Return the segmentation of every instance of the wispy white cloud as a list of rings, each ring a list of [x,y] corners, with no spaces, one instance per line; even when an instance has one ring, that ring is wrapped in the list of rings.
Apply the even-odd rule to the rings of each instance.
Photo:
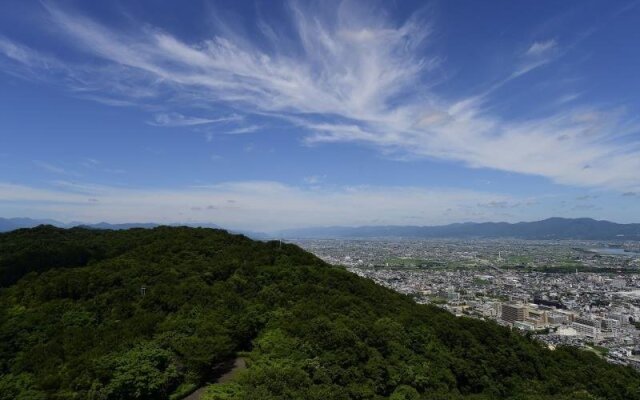
[[[521,55],[509,75],[492,89],[455,99],[437,94],[431,84],[436,78],[433,73],[443,66],[443,57],[430,53],[429,46],[434,40],[424,14],[418,13],[399,23],[371,12],[369,7],[350,2],[339,3],[334,9],[313,15],[304,5],[293,2],[289,7],[295,45],[262,20],[259,25],[265,37],[256,41],[226,26],[223,34],[188,44],[168,32],[153,27],[133,28],[125,32],[112,29],[87,18],[51,5],[47,6],[53,26],[60,30],[74,47],[101,60],[104,65],[91,71],[103,81],[112,82],[119,97],[134,92],[141,99],[153,98],[159,93],[199,104],[222,104],[239,112],[282,118],[308,132],[305,143],[356,142],[374,146],[388,154],[451,160],[473,168],[486,168],[542,176],[561,184],[635,191],[640,187],[640,143],[637,122],[623,112],[567,101],[559,102],[556,111],[543,117],[516,119],[499,114],[487,106],[502,86],[562,56],[557,39],[534,42]],[[13,47],[6,39],[0,50],[13,59],[31,66],[39,64]],[[159,123],[195,125],[206,121],[186,117],[161,119]],[[79,76],[87,69],[64,64],[64,70]],[[99,90],[109,92],[109,88],[96,85]],[[126,100],[137,101],[135,95]]]
[[[125,169],[119,168],[103,168],[102,171],[111,174],[125,174],[127,171]]]
[[[67,169],[51,163],[39,160],[34,160],[33,163],[38,167],[48,172],[61,175],[74,176],[82,176],[78,173]]]
[[[503,201],[491,201],[487,203],[478,203],[479,208],[480,207],[496,209],[504,209],[520,207],[523,204],[520,202],[513,202],[507,201],[501,200]]]
[[[102,172],[110,174],[123,174],[127,172],[124,169],[118,168],[105,167],[102,162],[96,159],[92,158],[84,158],[80,163],[85,169]],[[79,176],[78,174],[73,176]]]
[[[77,193],[93,195],[98,195],[107,193],[110,190],[107,187],[93,184],[81,183],[73,181],[63,180],[56,180],[51,182],[52,186],[67,193]]]
[[[558,45],[555,39],[541,42],[534,42],[522,56],[520,63],[517,68],[513,73],[510,78],[516,78],[544,65],[552,61],[560,53]]]
[[[241,121],[243,117],[237,114],[232,114],[227,116],[215,118],[205,118],[186,116],[179,113],[174,112],[170,113],[159,113],[155,115],[153,121],[148,121],[149,125],[167,127],[183,127],[205,125],[219,123],[224,123]]]
[[[529,48],[526,53],[527,56],[534,57],[539,57],[544,56],[548,54],[557,48],[557,43],[555,39],[539,42],[534,42]]]
[[[4,37],[0,36],[0,51],[8,58],[21,63],[25,65],[30,66],[40,65],[43,63],[43,59],[38,53],[34,52],[27,48],[11,41]]]
[[[101,164],[100,161],[94,158],[93,158],[87,157],[89,158],[85,158],[82,162],[82,165],[90,168],[95,167]]]
[[[246,126],[243,126],[232,129],[225,132],[225,134],[241,134],[252,133],[260,130],[264,127],[261,125],[250,125]]]
[[[326,179],[326,175],[312,175],[304,178],[304,182],[310,185],[316,185],[321,183]]]
[[[92,101],[102,104],[114,107],[133,107],[138,106],[138,102],[104,96],[92,94],[80,94],[80,98]]]
[[[582,94],[580,93],[569,93],[557,99],[555,103],[560,106],[570,102],[574,101],[579,98]]]

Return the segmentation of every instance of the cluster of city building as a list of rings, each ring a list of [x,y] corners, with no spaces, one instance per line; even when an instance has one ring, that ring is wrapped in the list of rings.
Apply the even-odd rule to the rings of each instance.
[[[301,239],[292,241],[328,262],[349,267],[419,267],[474,268],[480,266],[490,266],[504,268],[530,267],[537,268],[553,266],[584,269],[640,269],[640,244],[636,242],[617,243],[615,247],[606,242],[557,240],[553,241],[502,239],[472,239],[468,240],[454,239],[379,239],[373,240],[351,239]]]
[[[457,315],[489,320],[533,336],[553,348],[559,345],[579,346],[596,352],[611,362],[640,367],[640,324],[640,253],[623,252],[623,247],[606,247],[601,243],[570,242],[466,241],[315,241],[297,241],[304,247],[330,262],[345,265],[353,272],[397,291],[412,296],[418,303],[432,303]]]

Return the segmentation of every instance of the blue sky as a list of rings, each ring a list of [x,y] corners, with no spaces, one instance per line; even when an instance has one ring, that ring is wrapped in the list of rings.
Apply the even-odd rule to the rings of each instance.
[[[268,230],[305,226],[390,224],[427,225],[466,221],[526,221],[556,216],[607,219],[620,222],[640,222],[640,3],[636,1],[507,1],[283,2],[261,1],[113,1],[105,2],[4,0],[0,5],[0,217],[24,216],[86,222],[213,222],[229,228]]]

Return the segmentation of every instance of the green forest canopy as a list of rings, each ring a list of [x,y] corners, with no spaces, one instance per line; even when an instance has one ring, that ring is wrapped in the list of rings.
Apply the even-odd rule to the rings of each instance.
[[[42,226],[0,235],[0,400],[79,399],[178,399],[208,381],[241,352],[249,365],[233,382],[212,385],[204,396],[208,399],[547,399],[640,399],[640,375],[629,367],[610,365],[594,354],[566,347],[551,352],[538,343],[494,323],[455,317],[435,307],[415,304],[411,299],[322,261],[294,245],[255,241],[220,230],[166,227],[110,231]]]

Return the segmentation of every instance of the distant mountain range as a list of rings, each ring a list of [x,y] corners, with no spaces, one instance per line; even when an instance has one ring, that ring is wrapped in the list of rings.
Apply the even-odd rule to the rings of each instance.
[[[93,229],[100,229],[121,230],[135,228],[152,228],[163,225],[176,226],[183,226],[222,229],[224,228],[212,223],[173,223],[169,224],[149,223],[129,223],[113,224],[105,222],[90,224],[91,223],[75,222],[65,223],[50,219],[13,218],[0,218],[0,232],[8,232],[16,229],[25,228],[30,228],[42,225],[51,225],[62,228],[81,227]],[[240,233],[254,239],[267,239],[272,237],[259,232],[245,231],[237,231],[229,230],[233,233]]]
[[[0,232],[6,232],[22,228],[31,228],[40,225],[52,225],[62,227],[66,225],[55,220],[47,219],[42,219],[20,218],[0,218]]]
[[[159,224],[151,223],[135,223],[115,224],[111,224],[104,222],[93,224],[88,224],[81,222],[77,222],[65,223],[50,219],[13,218],[0,218],[0,232],[6,232],[22,228],[30,228],[42,225],[52,225],[57,227],[66,228],[80,226],[97,229],[108,229],[119,230],[139,227],[142,228],[152,228],[160,225]]]
[[[278,234],[284,238],[364,238],[387,237],[412,238],[507,238],[530,239],[573,239],[596,240],[640,240],[640,223],[620,224],[607,221],[601,221],[588,218],[571,219],[561,218],[551,218],[540,221],[512,223],[500,222],[472,223],[460,223],[438,226],[373,226],[308,228],[282,231]]]
[[[506,238],[529,239],[573,239],[596,240],[640,240],[640,223],[622,224],[585,218],[569,219],[556,217],[534,222],[508,223],[504,222],[466,223],[459,223],[437,226],[371,226],[349,227],[341,226],[285,230],[268,234],[250,231],[232,231],[256,239],[283,238],[293,239],[312,238],[380,238],[385,237],[408,238]],[[22,228],[29,228],[44,224],[67,228],[75,226],[81,226],[96,229],[108,229],[117,230],[133,228],[151,228],[161,225],[156,223],[134,223],[112,224],[104,222],[93,224],[79,222],[65,223],[48,219],[12,218],[0,218],[0,233]],[[170,226],[181,226],[221,228],[213,223],[174,223]]]

